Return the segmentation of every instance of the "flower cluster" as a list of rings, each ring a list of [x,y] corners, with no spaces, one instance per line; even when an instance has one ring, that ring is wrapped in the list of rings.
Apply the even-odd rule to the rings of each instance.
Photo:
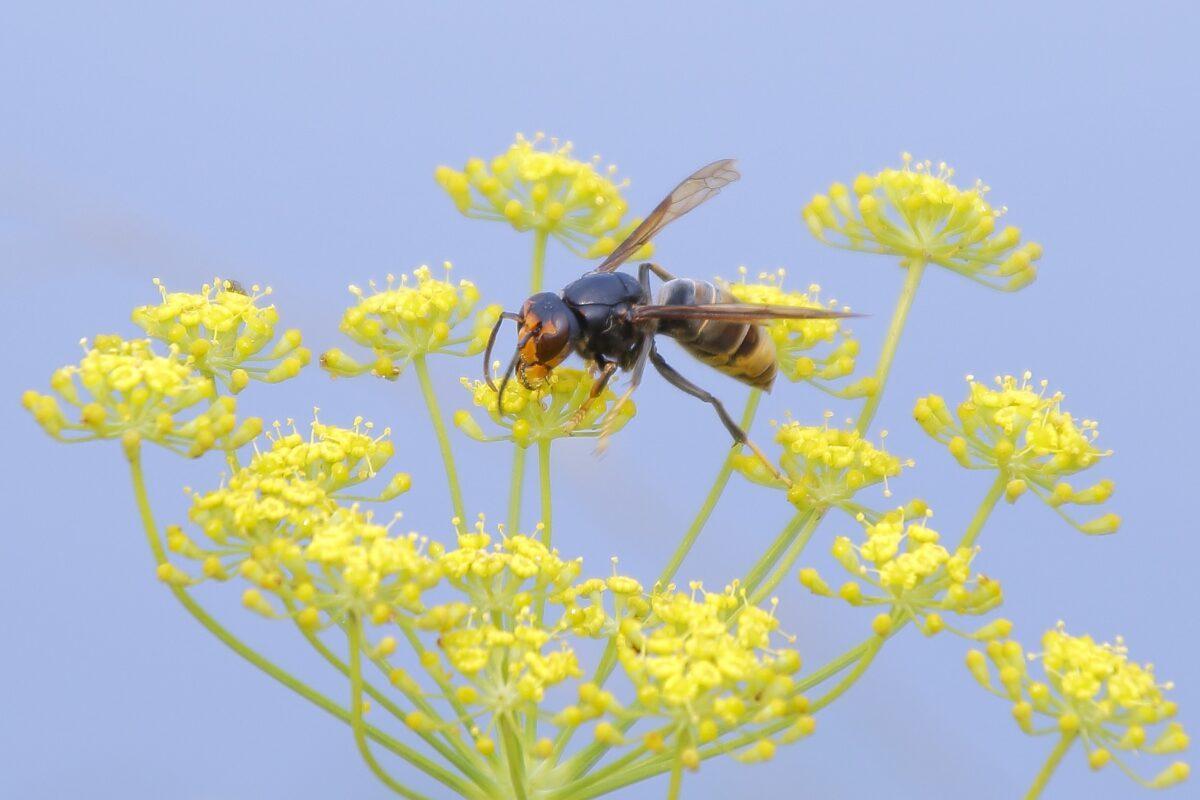
[[[904,153],[902,169],[885,169],[873,176],[861,173],[849,187],[841,183],[832,184],[827,194],[816,194],[801,214],[812,233],[822,242],[851,249],[897,255],[905,259],[932,262],[992,288],[1015,291],[1031,283],[1036,277],[1035,263],[1041,256],[1041,247],[1035,243],[1020,244],[1020,231],[1010,225],[997,232],[996,221],[1004,211],[992,207],[985,199],[988,188],[979,182],[964,191],[950,182],[954,172],[942,162],[935,172],[930,162],[913,162],[911,155]]]
[[[50,381],[54,394],[42,394],[30,389],[21,400],[45,431],[62,441],[88,441],[98,439],[121,439],[128,452],[134,452],[142,441],[150,441],[194,458],[216,447],[235,449],[258,435],[262,422],[255,417],[237,424],[233,397],[218,398],[211,378],[198,374],[173,346],[168,356],[157,355],[148,340],[128,341],[114,335],[100,335],[89,345],[84,341],[85,355],[77,366],[66,366],[54,372]],[[72,408],[70,415],[63,409],[63,403]]]
[[[292,430],[288,433],[276,422],[274,433],[267,431],[270,448],[257,454],[249,467],[254,473],[266,475],[298,475],[319,485],[324,491],[334,494],[349,486],[356,485],[374,477],[393,456],[395,450],[388,428],[376,436],[373,424],[359,417],[354,420],[352,429],[324,424],[314,417],[308,437],[302,436],[289,419]],[[388,500],[408,490],[412,478],[406,473],[397,473],[383,492],[375,499]]]
[[[1011,503],[1028,491],[1034,492],[1079,530],[1092,535],[1115,532],[1121,522],[1118,515],[1110,513],[1081,524],[1064,513],[1062,505],[1093,505],[1105,502],[1112,494],[1113,482],[1106,479],[1078,490],[1063,479],[1092,467],[1111,452],[1096,448],[1097,424],[1089,420],[1078,421],[1062,408],[1063,393],[1047,394],[1045,380],[1035,388],[1028,372],[1020,380],[1010,375],[997,378],[993,387],[968,377],[969,397],[951,414],[944,399],[936,394],[919,399],[914,410],[914,418],[929,435],[946,446],[955,459],[966,468],[995,470],[1008,479],[1006,494]]]
[[[483,351],[489,332],[501,312],[500,306],[488,306],[474,314],[479,301],[479,290],[469,281],[452,282],[435,278],[426,265],[413,271],[413,283],[403,274],[398,283],[393,275],[387,275],[386,288],[380,289],[370,282],[371,295],[354,286],[349,289],[359,300],[344,313],[339,329],[354,341],[373,351],[374,359],[371,363],[361,363],[338,349],[329,350],[321,356],[321,366],[337,377],[359,375],[369,371],[380,377],[395,379],[412,359],[436,352],[466,357]],[[469,321],[470,329],[452,338],[455,329]],[[447,274],[451,268],[448,261],[445,266]]]
[[[1055,734],[1079,739],[1087,752],[1090,766],[1098,770],[1115,761],[1121,770],[1145,785],[1156,788],[1168,787],[1188,777],[1188,764],[1176,761],[1149,781],[1141,779],[1124,761],[1121,754],[1176,754],[1186,749],[1190,740],[1180,724],[1172,721],[1178,708],[1164,694],[1172,685],[1157,683],[1152,666],[1129,661],[1126,647],[1119,638],[1115,644],[1098,643],[1089,636],[1070,636],[1061,624],[1043,635],[1041,653],[1026,655],[1018,641],[990,641],[985,651],[969,651],[966,664],[981,685],[995,695],[1013,703],[1012,714],[1023,731],[1033,735]],[[1029,664],[1040,661],[1042,677],[1032,675]],[[1038,728],[1038,718],[1052,722],[1049,728]],[[1149,729],[1161,726],[1156,736]]]
[[[253,285],[248,293],[237,282],[217,279],[201,288],[199,293],[169,292],[160,280],[154,280],[162,295],[160,304],[137,307],[132,314],[132,319],[149,337],[165,342],[191,358],[191,364],[200,374],[218,379],[234,393],[240,392],[252,379],[272,383],[292,378],[311,360],[310,350],[301,346],[302,336],[298,330],[289,329],[276,339],[277,311],[273,305],[260,307],[257,302],[270,294],[270,289],[263,290]]]
[[[636,691],[642,715],[665,725],[666,737],[660,730],[647,736],[645,744],[651,749],[678,749],[685,764],[696,759],[694,747],[714,740],[722,729],[749,728],[769,723],[783,729],[782,740],[791,741],[811,733],[814,726],[806,699],[795,691],[793,675],[801,668],[801,658],[794,649],[774,647],[772,637],[780,627],[772,611],[748,605],[731,587],[722,592],[707,592],[694,583],[689,594],[671,588],[648,595],[644,615],[637,608],[621,621],[616,641],[619,660]],[[764,760],[774,754],[775,742],[765,734],[742,756],[749,760]]]
[[[462,409],[454,414],[454,424],[467,435],[479,441],[512,441],[522,447],[567,436],[592,437],[610,434],[622,428],[637,412],[634,403],[628,400],[615,409],[619,399],[609,387],[583,408],[596,379],[585,371],[568,368],[558,368],[540,385],[533,389],[526,388],[517,381],[510,381],[504,388],[504,416],[500,416],[497,391],[484,382],[463,380],[463,386],[471,392],[474,405],[485,411],[491,421],[506,431],[501,435],[487,435],[469,411]]]
[[[869,377],[835,391],[829,387],[829,383],[853,374],[860,344],[843,327],[843,319],[775,319],[763,324],[774,343],[779,371],[787,380],[807,382],[842,397],[858,397],[871,394],[875,387],[875,378]],[[728,284],[728,288],[738,302],[820,309],[838,309],[836,301],[821,301],[819,285],[811,285],[807,292],[787,291],[782,285],[785,272],[781,269],[774,273],[759,273],[759,283],[745,283],[746,269],[739,268],[743,281]]]
[[[887,495],[886,480],[900,474],[903,467],[911,464],[875,446],[855,430],[801,425],[793,420],[778,427],[774,439],[783,447],[779,462],[790,483],[777,480],[756,455],[737,455],[733,465],[745,476],[754,482],[787,490],[789,500],[800,510],[821,510],[838,505],[858,513],[847,505],[858,491],[868,486],[884,482]]]
[[[844,535],[835,539],[831,552],[840,565],[854,578],[838,587],[836,594],[852,605],[889,606],[920,622],[924,631],[931,635],[950,627],[944,618],[945,613],[976,615],[987,612],[1000,604],[1002,597],[999,583],[984,576],[971,574],[971,565],[977,550],[966,546],[951,552],[941,544],[939,533],[926,525],[932,513],[922,501],[915,500],[907,506],[892,510],[872,520],[861,514],[857,517],[864,529],[865,538],[860,546]],[[806,568],[800,572],[800,582],[816,595],[833,596],[834,592],[814,568]],[[986,626],[974,635],[982,639],[1007,635],[1010,628],[1006,620],[999,620]],[[892,614],[884,614],[875,619],[874,626],[886,633],[891,627]]]
[[[464,215],[485,219],[506,221],[518,231],[537,230],[557,238],[574,251],[589,258],[606,255],[631,231],[636,222],[622,224],[628,206],[620,194],[628,182],[614,183],[615,166],[601,171],[598,157],[583,162],[573,156],[571,142],[561,144],[553,138],[548,141],[548,149],[541,149],[544,138],[540,133],[531,140],[519,134],[506,152],[486,162],[478,157],[470,159],[462,172],[443,165],[437,168],[434,177]],[[647,257],[652,251],[648,245],[635,257]]]

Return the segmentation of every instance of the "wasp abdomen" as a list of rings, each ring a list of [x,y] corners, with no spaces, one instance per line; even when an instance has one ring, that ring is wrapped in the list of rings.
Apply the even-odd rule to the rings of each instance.
[[[776,373],[776,354],[773,341],[762,327],[754,324],[692,319],[659,321],[659,331],[677,340],[693,357],[746,384],[765,390],[771,389]],[[685,278],[668,281],[660,289],[658,303],[664,305],[687,305],[737,302],[727,288],[705,281]]]

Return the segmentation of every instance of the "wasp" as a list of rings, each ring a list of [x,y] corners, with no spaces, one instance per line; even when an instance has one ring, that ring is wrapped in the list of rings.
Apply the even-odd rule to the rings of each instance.
[[[648,362],[671,385],[712,406],[736,446],[748,445],[777,476],[775,469],[728,412],[720,400],[679,373],[659,354],[654,338],[659,335],[671,337],[696,359],[751,387],[769,391],[777,374],[775,345],[760,323],[773,319],[812,319],[851,316],[841,312],[821,309],[738,303],[725,285],[697,279],[676,277],[655,263],[641,263],[636,277],[616,270],[673,221],[704,203],[740,177],[733,159],[708,164],[685,179],[594,269],[557,292],[542,292],[529,297],[518,312],[503,312],[491,331],[484,356],[484,379],[498,394],[498,411],[503,414],[504,389],[514,374],[526,388],[534,388],[573,352],[591,364],[596,378],[586,400],[574,417],[578,421],[618,370],[630,373],[629,387],[608,416],[609,420],[639,385]],[[506,319],[516,322],[518,330],[517,348],[497,388],[490,373],[491,355],[498,334]],[[661,280],[656,302],[652,302],[651,273]]]

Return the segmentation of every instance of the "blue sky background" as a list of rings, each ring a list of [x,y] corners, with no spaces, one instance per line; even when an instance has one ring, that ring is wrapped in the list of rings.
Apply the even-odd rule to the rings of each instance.
[[[117,444],[62,448],[44,437],[18,407],[18,393],[79,356],[78,338],[112,330],[132,334],[128,310],[156,298],[152,276],[185,290],[218,273],[272,285],[285,325],[301,327],[315,351],[335,345],[347,284],[449,258],[491,298],[515,308],[524,295],[530,238],[459,216],[431,179],[434,166],[502,151],[515,131],[548,131],[620,165],[633,209],[649,209],[682,175],[716,157],[739,156],[743,182],[661,238],[657,257],[676,272],[705,277],[786,266],[795,287],[813,281],[872,316],[855,322],[870,367],[903,275],[888,260],[827,249],[809,238],[797,213],[814,190],[898,162],[900,151],[954,164],[963,183],[982,176],[1016,225],[1046,248],[1039,282],[1015,296],[992,293],[937,270],[923,284],[877,425],[919,467],[893,483],[898,496],[929,498],[944,533],[962,530],[989,479],[960,469],[909,420],[914,397],[933,391],[960,398],[963,376],[1032,370],[1068,393],[1068,409],[1099,421],[1125,527],[1115,538],[1084,538],[1034,501],[999,509],[983,538],[982,566],[1003,581],[1018,635],[1031,644],[1058,619],[1102,639],[1124,633],[1134,656],[1176,680],[1185,723],[1200,713],[1200,653],[1193,630],[1196,601],[1196,245],[1197,14],[1182,4],[866,4],[720,5],[608,3],[501,6],[364,4],[320,10],[289,4],[24,5],[7,9],[0,31],[0,222],[7,448],[0,659],[0,796],[216,799],[387,796],[358,761],[349,732],[248,667],[193,624],[154,579]],[[962,665],[962,642],[905,635],[892,641],[865,680],[819,719],[819,734],[763,766],[713,762],[687,784],[691,797],[724,797],[736,792],[816,797],[1015,796],[1027,786],[1052,742],[1019,734],[1004,704],[980,692]],[[648,376],[636,419],[599,461],[584,441],[557,448],[556,543],[603,573],[616,553],[624,570],[648,580],[660,569],[728,447],[711,411]],[[396,429],[398,465],[418,480],[402,504],[408,526],[441,536],[449,507],[414,382],[334,381],[313,368],[294,381],[245,395],[246,412],[306,420],[314,403],[332,423],[361,414]],[[778,495],[735,482],[684,573],[716,585],[741,572],[790,515]],[[792,579],[781,588],[782,616],[812,666],[863,636],[871,615],[809,598]],[[286,626],[248,618],[231,589],[200,592],[237,631],[329,691],[341,690]],[[509,450],[455,438],[471,509],[503,514]],[[186,462],[151,454],[152,487],[162,521],[183,520],[187,503],[179,487],[215,485],[219,460]],[[1118,773],[1091,775],[1076,751],[1053,780],[1051,797],[1121,798],[1139,791]],[[818,420],[829,398],[781,384],[763,416]],[[687,373],[739,408],[746,390],[677,356]],[[456,377],[475,362],[435,365],[445,404],[467,405]],[[585,264],[552,247],[547,278],[561,286]],[[805,561],[823,563],[831,537],[851,526],[829,520]],[[626,791],[629,798],[662,796],[658,781]]]

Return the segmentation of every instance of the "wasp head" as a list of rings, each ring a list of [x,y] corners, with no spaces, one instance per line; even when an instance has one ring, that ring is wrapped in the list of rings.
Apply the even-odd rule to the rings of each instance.
[[[519,329],[517,372],[518,378],[526,388],[533,388],[549,376],[553,368],[563,361],[570,353],[578,334],[578,324],[574,315],[558,295],[548,292],[535,295],[526,300],[519,315]]]
[[[505,372],[499,388],[501,414],[503,411],[503,390],[514,369],[518,379],[527,389],[532,389],[548,378],[554,368],[568,357],[579,335],[579,324],[574,314],[557,294],[544,292],[534,295],[526,300],[519,314],[505,312],[497,322],[490,336],[485,354],[485,380],[495,390],[488,369],[495,338],[504,319],[512,319],[519,325],[517,351]]]

